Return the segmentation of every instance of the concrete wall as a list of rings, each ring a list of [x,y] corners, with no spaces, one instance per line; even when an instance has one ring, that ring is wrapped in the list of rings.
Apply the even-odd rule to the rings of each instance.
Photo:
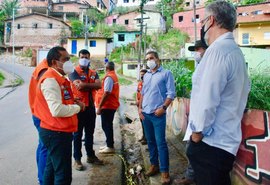
[[[135,42],[136,38],[136,35],[139,35],[139,32],[115,32],[114,35],[113,39],[114,45],[114,47],[118,47],[125,46],[130,43]],[[118,36],[120,35],[123,34],[125,38],[124,41],[120,41],[118,40]]]
[[[123,63],[122,66],[123,71],[123,75],[136,78],[137,76],[137,63]],[[130,68],[132,67],[132,68],[132,69],[128,69]],[[133,69],[133,68],[134,67],[136,68]]]
[[[269,135],[270,131],[270,112],[263,111],[259,110],[248,110],[243,116],[241,125],[242,131],[242,141],[239,149],[237,155],[235,164],[231,174],[232,174],[232,185],[266,185],[270,184],[270,162],[269,158],[270,154],[270,139]],[[189,109],[189,99],[176,98],[168,108],[167,111],[167,132],[172,136],[171,140],[182,140],[183,137],[186,131],[188,121]],[[182,148],[183,155],[185,155],[185,151],[183,145]]]
[[[96,42],[96,47],[90,47],[90,45],[89,44],[88,47],[88,49],[91,54],[91,57],[100,58],[104,58],[106,55],[106,49],[107,41],[106,39],[96,38],[89,38],[88,40],[88,44],[91,42],[89,41],[95,40]],[[80,50],[85,48],[85,42],[84,38],[70,38],[69,37],[67,46],[67,50],[71,55],[72,47],[72,40],[77,40],[77,51],[76,55],[77,57]]]
[[[65,29],[66,34],[70,36],[71,32],[68,26],[64,23],[59,20],[44,16],[38,15],[29,15],[31,16],[27,16],[15,19],[14,34],[15,47],[23,46],[24,47],[45,47],[49,48],[59,44],[60,35],[63,28],[64,31]],[[7,32],[5,32],[5,44],[11,46],[12,44],[12,33],[8,42],[6,42],[7,40]],[[33,28],[33,24],[37,24],[37,28]],[[5,25],[6,31],[7,29],[7,23],[6,21]],[[49,24],[52,24],[52,28],[49,28]],[[20,25],[20,29],[19,30],[18,25]],[[11,24],[12,25],[12,21],[9,21]],[[11,27],[12,31],[13,27]]]

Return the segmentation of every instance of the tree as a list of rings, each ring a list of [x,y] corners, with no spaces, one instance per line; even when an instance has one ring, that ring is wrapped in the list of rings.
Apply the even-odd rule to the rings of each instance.
[[[13,9],[15,9],[15,15],[17,12],[18,7],[19,9],[19,0],[5,0],[1,3],[0,8],[3,12],[7,19],[8,18],[12,18],[13,13]]]
[[[72,36],[78,37],[83,35],[85,33],[85,29],[84,25],[80,20],[74,19],[75,20],[71,20],[72,34]]]
[[[91,8],[87,10],[87,13],[86,13],[89,18],[90,21],[95,23],[99,23],[104,22],[104,20],[106,16],[104,13],[102,13],[95,8]]]
[[[173,14],[179,12],[183,10],[181,5],[183,2],[183,0],[161,0],[157,5],[158,10],[161,12],[166,21],[166,30],[167,30],[172,27],[173,19]]]
[[[241,5],[247,5],[252,4],[256,4],[261,3],[266,1],[264,0],[242,0],[241,3]]]

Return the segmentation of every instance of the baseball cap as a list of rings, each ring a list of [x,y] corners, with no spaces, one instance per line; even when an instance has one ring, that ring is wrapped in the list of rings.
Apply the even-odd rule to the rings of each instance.
[[[197,48],[201,47],[205,49],[207,49],[207,46],[204,44],[203,44],[201,40],[197,40],[194,45],[195,46],[189,46],[188,49],[190,51],[195,51],[195,48]]]

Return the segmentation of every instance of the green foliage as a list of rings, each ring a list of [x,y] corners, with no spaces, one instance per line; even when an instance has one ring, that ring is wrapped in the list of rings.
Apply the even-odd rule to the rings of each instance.
[[[267,73],[260,72],[256,71],[258,72],[253,72],[250,74],[251,86],[251,90],[249,94],[247,107],[251,109],[258,109],[270,111],[270,76],[269,72]]]
[[[8,18],[12,18],[13,13],[13,9],[15,9],[15,16],[17,14],[17,10],[16,9],[20,8],[19,7],[19,0],[3,0],[0,6],[1,11],[3,11],[3,12],[7,19]]]
[[[167,33],[163,34],[155,35],[153,35],[151,44],[149,44],[150,48],[153,48],[157,50],[160,54],[161,58],[178,58],[178,56],[180,52],[180,48],[183,47],[184,47],[184,45],[188,40],[189,38],[187,34],[180,31],[176,29],[170,29]]]
[[[124,14],[134,10],[138,8],[136,7],[126,7],[120,6],[118,7],[117,7],[113,10],[111,14]]]
[[[172,18],[173,14],[179,12],[183,10],[183,7],[182,9],[181,5],[183,2],[183,0],[162,0],[158,2],[156,6],[157,8],[162,14],[165,17],[166,21],[166,30],[167,30],[172,27],[173,20]]]
[[[0,72],[0,87],[2,85],[5,78],[3,74]]]
[[[93,29],[92,31],[96,33],[100,34],[107,38],[113,37],[114,30],[115,31],[125,31],[125,27],[123,26],[116,25],[110,26],[104,23],[98,23]]]
[[[109,60],[114,62],[117,63],[121,63],[123,58],[123,56],[128,56],[132,53],[132,49],[134,49],[132,45],[131,44],[127,44],[129,45],[115,48],[114,49],[111,53],[109,57]]]
[[[241,5],[247,5],[252,4],[256,4],[261,3],[266,1],[264,0],[242,0],[241,3]]]
[[[87,15],[89,18],[90,22],[94,21],[95,23],[102,22],[103,22],[106,16],[105,14],[99,11],[95,8],[90,8],[92,9],[88,9],[86,15],[87,13]]]
[[[78,37],[83,35],[85,33],[84,28],[85,30],[84,25],[80,20],[76,19],[73,20],[71,20],[72,34],[72,36]]]
[[[32,49],[31,48],[27,48],[22,54],[23,57],[32,57]]]
[[[190,98],[190,96],[192,85],[192,75],[193,71],[189,70],[185,65],[185,61],[183,60],[178,60],[180,61],[176,61],[165,63],[164,62],[163,67],[171,71],[173,75],[175,80],[176,92],[177,97],[181,97]]]
[[[119,76],[118,78],[120,86],[121,85],[130,85],[133,83],[131,81],[126,79],[126,78]]]

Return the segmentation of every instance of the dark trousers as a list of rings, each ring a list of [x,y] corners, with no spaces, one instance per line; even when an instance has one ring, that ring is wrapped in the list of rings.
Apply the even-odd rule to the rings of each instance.
[[[232,169],[235,158],[236,157],[232,154],[226,151],[216,147],[213,147],[201,141],[197,143],[190,141],[190,143],[187,149],[187,155],[195,173],[195,177],[196,185],[231,185],[230,174],[230,172]]]
[[[82,139],[83,131],[84,129],[85,141],[85,147],[87,155],[87,156],[91,157],[95,156],[95,153],[93,149],[93,140],[94,136],[95,124],[96,118],[95,107],[87,107],[85,111],[78,113],[77,118],[78,116],[78,131],[74,133],[73,132],[74,146],[74,153],[73,155],[75,160],[80,160],[82,156],[81,147],[82,149]]]
[[[46,166],[43,178],[43,184],[46,185],[70,185],[72,180],[72,169],[71,165],[72,147],[72,133],[60,132],[50,130],[42,128],[40,128],[40,130],[39,134],[42,141],[47,148],[47,157]]]
[[[101,116],[102,128],[104,132],[106,137],[106,141],[107,147],[114,148],[114,142],[113,127],[113,123],[114,115],[116,111],[117,110],[109,109],[102,109],[101,112]]]

